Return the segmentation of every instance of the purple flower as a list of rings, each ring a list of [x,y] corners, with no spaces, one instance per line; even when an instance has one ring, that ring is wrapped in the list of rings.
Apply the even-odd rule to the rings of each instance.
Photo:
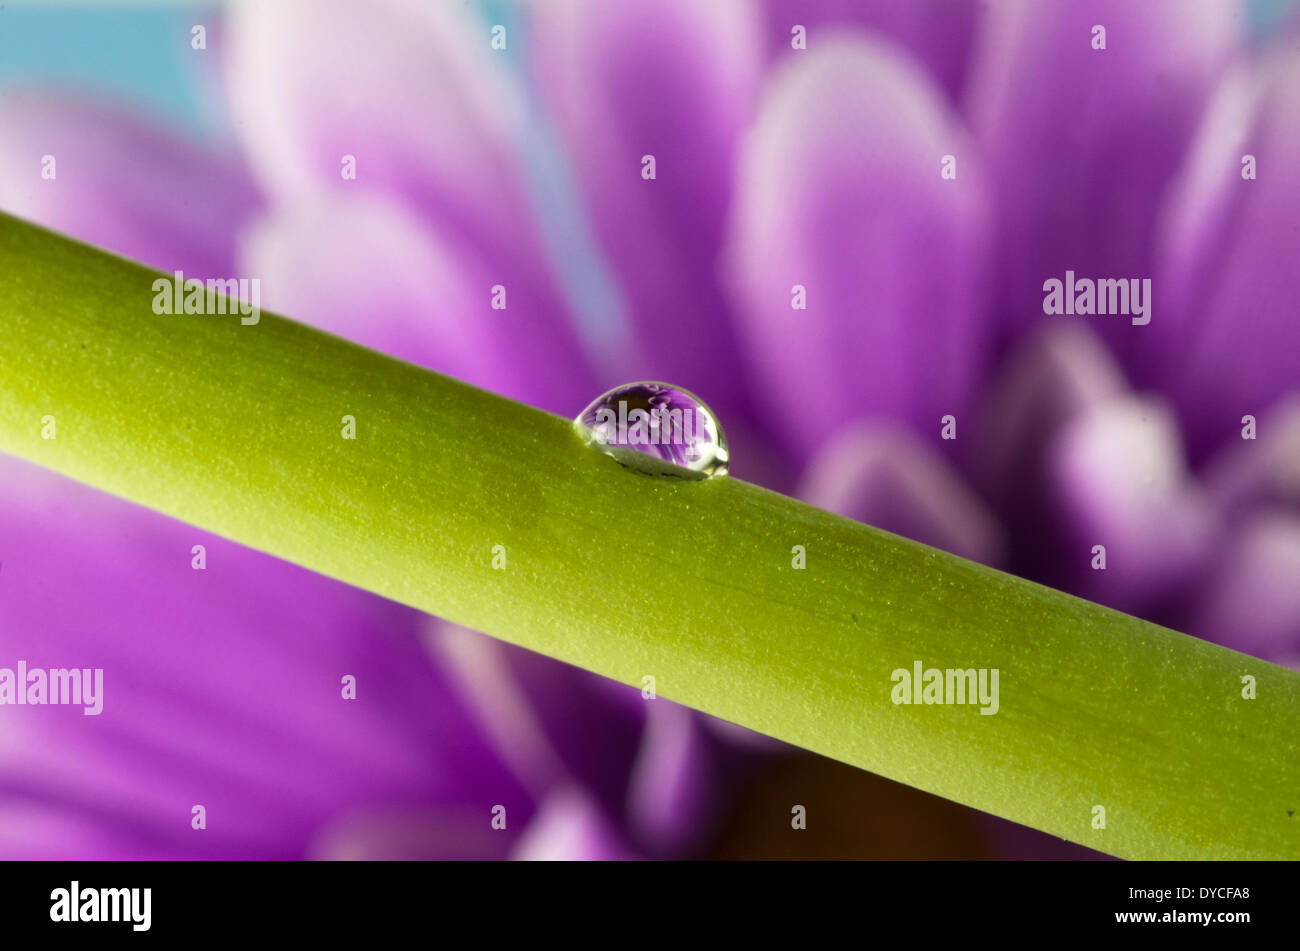
[[[259,202],[246,169],[234,157],[217,155],[166,135],[108,103],[85,101],[22,90],[8,91],[0,100],[0,121],[8,132],[0,141],[0,208],[167,272],[178,268],[195,277],[228,276],[234,271],[235,234],[251,221]]]
[[[1300,545],[1293,395],[1300,376],[1283,314],[1297,240],[1291,141],[1299,75],[1287,59],[1243,47],[1235,3],[1100,4],[884,2],[877,4],[566,0],[535,5],[496,51],[487,24],[457,4],[235,3],[220,50],[242,158],[199,155],[123,117],[75,103],[4,99],[0,203],[163,270],[260,277],[265,305],[390,353],[568,416],[614,384],[661,378],[697,391],[722,417],[735,472],[861,520],[1273,659],[1300,657],[1300,606],[1292,590]],[[0,755],[0,848],[13,855],[637,857],[700,851],[751,754],[725,727],[678,707],[390,604],[10,462],[0,527],[0,619],[8,651],[35,664],[104,666],[108,693],[101,717],[27,707]],[[1153,278],[1153,322],[1044,316],[1043,283],[1070,270],[1091,278]],[[58,153],[57,184],[33,174],[44,151]],[[209,805],[208,830],[190,829],[190,808]],[[340,677],[357,676],[357,701],[340,699]],[[1239,439],[1245,414],[1258,419],[1258,439]],[[208,547],[205,572],[189,565],[196,544]],[[1256,158],[1257,178],[1242,178],[1244,154]]]
[[[1205,112],[1161,217],[1157,277],[1164,289],[1168,318],[1159,333],[1141,339],[1142,381],[1167,393],[1178,405],[1194,458],[1204,460],[1223,442],[1236,440],[1243,414],[1263,417],[1300,383],[1300,356],[1292,316],[1296,297],[1288,279],[1300,240],[1300,172],[1294,159],[1300,140],[1295,117],[1300,109],[1300,65],[1293,52],[1294,35],[1284,51],[1269,52],[1236,68],[1217,89]]]
[[[1137,4],[1114,0],[1085,4],[1036,3],[1031,0],[1009,0],[988,5],[981,23],[964,109],[995,184],[999,222],[997,323],[1010,335],[1042,321],[1043,282],[1073,269],[1082,278],[1152,277],[1159,208],[1183,162],[1205,103],[1231,57],[1240,50],[1244,4],[1219,0],[1158,0]],[[1141,335],[1115,322],[1093,322],[1117,353],[1125,353]],[[1158,315],[1147,334],[1159,334],[1167,322]],[[1166,313],[1162,285],[1156,305]]]
[[[990,343],[983,323],[970,317],[985,305],[991,221],[986,188],[957,117],[919,66],[896,48],[866,37],[829,35],[810,51],[790,54],[776,72],[741,155],[725,265],[743,338],[768,397],[766,417],[798,460],[807,459],[847,422],[880,415],[929,431],[944,414],[963,412],[969,404]],[[943,155],[959,155],[959,186],[940,176]]]

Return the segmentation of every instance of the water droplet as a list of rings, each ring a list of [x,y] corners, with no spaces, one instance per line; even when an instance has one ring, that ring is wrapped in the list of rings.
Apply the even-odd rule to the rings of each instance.
[[[611,456],[625,466],[647,473],[691,479],[700,479],[727,475],[729,457],[725,437],[717,418],[699,398],[684,389],[661,382],[635,382],[614,388],[592,401],[575,420],[575,428],[588,444]]]

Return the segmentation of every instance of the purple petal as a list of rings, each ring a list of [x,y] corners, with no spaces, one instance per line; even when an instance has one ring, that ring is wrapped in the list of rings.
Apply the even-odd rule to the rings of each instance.
[[[0,488],[7,503],[0,517],[0,557],[5,595],[0,600],[1,666],[103,668],[103,710],[87,717],[78,706],[6,706],[0,782],[6,804],[0,841],[10,843],[9,858],[301,858],[330,822],[359,810],[455,807],[486,811],[493,802],[532,802],[498,760],[471,716],[452,698],[419,642],[415,613],[7,458],[0,465]],[[22,830],[29,819],[59,835],[37,840]],[[191,829],[191,808],[206,807],[207,829]],[[206,570],[192,569],[194,545],[206,546]],[[343,699],[343,676],[356,677],[356,700]]]
[[[428,640],[442,668],[452,673],[455,692],[475,714],[505,761],[538,801],[561,785],[578,785],[610,814],[622,814],[628,778],[648,707],[638,690],[446,622],[433,621]]]
[[[874,425],[860,424],[845,431],[810,464],[799,496],[809,503],[984,564],[997,565],[1001,560],[1005,544],[1002,528],[993,514],[967,486],[959,473],[926,443],[905,430],[883,424]]]
[[[744,337],[765,385],[764,398],[788,445],[806,459],[847,422],[873,415],[906,420],[926,432],[938,432],[942,415],[963,413],[985,356],[984,323],[981,319],[988,226],[984,188],[977,158],[936,86],[908,59],[877,41],[830,37],[788,61],[772,84],[743,154],[728,262]],[[957,157],[957,179],[940,177],[945,154]],[[806,289],[806,309],[797,309],[797,284]]]
[[[695,712],[666,700],[650,701],[645,733],[632,775],[628,807],[630,824],[639,841],[654,855],[681,854],[709,828],[717,802],[717,765],[709,737]]]
[[[1284,507],[1300,510],[1300,394],[1290,398],[1255,422],[1255,439],[1230,438],[1207,468],[1203,476],[1206,486],[1225,518],[1234,519],[1254,508],[1269,506]]]
[[[381,0],[361,6],[341,0],[285,0],[271,4],[249,1],[230,6],[226,74],[235,123],[261,181],[277,201],[299,200],[327,190],[376,189],[397,194],[445,224],[494,246],[509,247],[518,232],[524,184],[512,148],[524,112],[520,93],[490,48],[489,26],[460,4]],[[343,179],[343,157],[356,158],[356,180]]]
[[[1210,578],[1204,585],[1187,625],[1190,632],[1228,647],[1279,663],[1292,663],[1300,654],[1300,537],[1300,514],[1277,509],[1266,511],[1248,520],[1223,549]]]
[[[280,207],[261,221],[246,239],[240,266],[262,280],[263,305],[371,347],[520,400],[569,415],[597,392],[574,333],[550,298],[537,299],[509,278],[509,271],[382,194],[358,191],[347,195],[323,196]],[[494,309],[494,285],[503,284],[505,309]]]
[[[758,24],[748,5],[731,0],[697,3],[690,0],[623,0],[619,2],[558,0],[533,7],[538,81],[564,140],[567,156],[597,237],[623,289],[634,344],[618,360],[624,379],[658,379],[697,389],[725,418],[744,396],[742,368],[736,358],[734,335],[716,279],[716,264],[723,232],[739,135],[753,110],[762,55]],[[654,156],[655,180],[643,179],[643,156]]]
[[[1064,425],[1077,416],[1129,390],[1112,356],[1088,327],[1076,324],[1045,324],[1014,351],[1004,367],[997,371],[981,404],[976,423],[974,466],[983,489],[1005,512],[1021,514],[1029,525],[1036,521],[1045,475],[1045,456],[1053,438]]]
[[[1164,297],[1163,311],[1142,338],[1145,375],[1175,398],[1191,435],[1193,455],[1198,459],[1225,439],[1235,437],[1243,413],[1261,417],[1283,394],[1300,391],[1300,348],[1296,344],[1293,284],[1300,215],[1300,126],[1300,62],[1290,50],[1253,67],[1241,69],[1226,81],[1212,104],[1168,204],[1158,282]],[[1254,156],[1257,179],[1243,179],[1243,157]]]
[[[1052,581],[1069,591],[1131,613],[1149,612],[1193,584],[1211,557],[1215,525],[1211,508],[1187,470],[1175,419],[1163,402],[1124,396],[1089,410],[1065,427],[1051,449],[1048,473],[1049,519],[1039,530],[1054,533],[1057,563]],[[1104,568],[1093,566],[1101,564],[1094,546],[1104,546]]]
[[[509,65],[508,52],[492,50],[491,25],[460,4],[383,0],[362,7],[339,0],[288,0],[282,3],[239,3],[230,14],[227,74],[234,120],[261,180],[277,206],[295,217],[301,204],[353,200],[358,194],[387,203],[437,232],[439,244],[465,263],[474,308],[464,319],[483,319],[489,335],[508,344],[509,362],[479,382],[506,382],[512,367],[532,367],[526,376],[549,376],[551,384],[539,398],[526,380],[512,391],[568,415],[599,390],[583,384],[582,368],[570,354],[573,333],[565,328],[564,303],[549,268],[521,152],[530,128],[522,88]],[[508,309],[481,316],[491,287],[505,287]],[[391,268],[378,268],[362,287],[375,287],[391,278]],[[459,344],[445,338],[441,343],[477,354],[482,337]],[[324,241],[347,242],[341,222]],[[383,243],[366,254],[382,256]]]
[[[340,861],[463,861],[504,859],[521,834],[507,823],[506,829],[492,828],[493,811],[484,805],[454,809],[379,808],[358,810],[333,820],[315,837],[306,858],[313,860]],[[532,813],[521,811],[506,816],[517,815],[520,820]]]
[[[256,198],[251,180],[235,160],[215,156],[164,134],[111,105],[56,96],[8,92],[0,101],[0,209],[167,272],[177,268],[196,278],[233,278],[235,235],[256,209]],[[47,168],[53,177],[42,177]]]
[[[600,809],[591,799],[576,789],[561,789],[543,803],[537,815],[529,825],[513,856],[520,861],[552,861],[575,860],[602,861],[632,860],[638,857],[632,852]]]
[[[1102,0],[1088,4],[1010,0],[989,6],[976,52],[966,112],[989,160],[1001,221],[1002,306],[1009,326],[1016,329],[1043,321],[1044,281],[1064,278],[1067,269],[1089,279],[1152,277],[1152,239],[1160,201],[1180,163],[1205,98],[1236,46],[1243,26],[1241,4],[1219,0]],[[1153,324],[1144,328],[1113,317],[1090,319],[1121,350],[1169,319],[1162,287],[1155,287]],[[1093,26],[1106,28],[1106,49],[1093,49]]]
[[[807,48],[812,48],[836,26],[860,26],[889,37],[918,59],[955,102],[964,84],[980,6],[975,0],[873,0],[869,4],[858,0],[762,0],[767,13],[769,39],[778,55],[791,50],[792,29],[797,24],[805,27]]]

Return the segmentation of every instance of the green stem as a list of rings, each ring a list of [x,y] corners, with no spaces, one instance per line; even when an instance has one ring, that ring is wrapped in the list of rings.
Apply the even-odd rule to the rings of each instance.
[[[326,575],[630,684],[652,675],[662,695],[797,745],[1111,854],[1147,858],[1300,857],[1300,757],[1300,675],[873,529],[731,478],[687,482],[638,474],[583,446],[566,421],[268,314],[252,327],[232,317],[154,315],[151,271],[0,215],[0,449]],[[920,660],[926,667],[999,669],[999,710],[983,716],[978,705],[894,704],[892,673]],[[343,415],[356,417],[356,439],[341,438]],[[42,439],[42,417],[55,416],[57,439]],[[806,570],[792,568],[792,547],[806,548]],[[1256,678],[1257,699],[1243,698],[1243,675]],[[1094,806],[1105,807],[1105,829],[1094,828]]]

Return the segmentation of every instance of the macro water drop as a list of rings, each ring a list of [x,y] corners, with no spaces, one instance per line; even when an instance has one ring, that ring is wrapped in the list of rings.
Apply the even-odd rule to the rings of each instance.
[[[725,437],[717,418],[702,400],[682,388],[662,382],[635,382],[615,387],[593,400],[574,420],[575,427],[587,444],[609,455],[626,467],[646,473],[690,479],[702,479],[727,475],[729,457]]]

